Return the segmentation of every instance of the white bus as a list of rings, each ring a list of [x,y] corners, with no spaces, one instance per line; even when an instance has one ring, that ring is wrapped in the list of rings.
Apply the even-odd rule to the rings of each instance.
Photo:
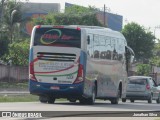
[[[67,98],[71,102],[76,102],[76,100],[79,100],[81,104],[94,104],[96,99],[110,100],[112,104],[118,104],[119,98],[125,98],[126,94],[127,79],[127,75],[128,65],[130,61],[126,56],[129,56],[129,59],[134,54],[131,48],[128,47],[124,36],[120,33],[107,28],[94,26],[64,25],[59,26],[45,25],[38,25],[33,28],[32,33],[30,45],[29,70],[29,89],[31,94],[38,95],[40,102],[49,103],[54,103],[55,99],[62,98]]]

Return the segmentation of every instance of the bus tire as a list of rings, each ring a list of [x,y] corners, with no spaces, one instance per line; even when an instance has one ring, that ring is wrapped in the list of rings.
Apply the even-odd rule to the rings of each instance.
[[[76,102],[76,99],[69,99],[70,102]]]
[[[86,98],[83,98],[79,99],[80,104],[87,104],[87,102]]]
[[[134,99],[130,99],[130,102],[133,103],[134,103]]]
[[[89,99],[88,97],[88,104],[91,105],[95,104],[96,92],[96,88],[94,87],[92,91],[92,95]]]
[[[124,98],[122,98],[122,102],[126,102],[126,99]]]
[[[48,99],[48,103],[50,104],[54,104],[55,100],[55,98],[51,96],[49,96]]]
[[[39,101],[42,103],[47,103],[48,100],[46,96],[39,96]]]
[[[118,90],[118,94],[116,98],[111,99],[111,104],[118,104],[120,96],[120,90]]]

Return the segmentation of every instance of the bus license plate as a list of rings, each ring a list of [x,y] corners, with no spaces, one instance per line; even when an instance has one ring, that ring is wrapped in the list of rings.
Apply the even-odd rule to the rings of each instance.
[[[50,88],[50,89],[57,90],[61,89],[57,86],[53,86],[51,87]]]

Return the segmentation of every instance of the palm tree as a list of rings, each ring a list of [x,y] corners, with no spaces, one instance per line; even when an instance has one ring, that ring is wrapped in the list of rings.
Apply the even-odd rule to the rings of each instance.
[[[8,33],[10,40],[9,40],[11,44],[15,38],[14,31],[16,30],[13,28],[17,27],[17,23],[20,23],[22,19],[20,18],[22,18],[21,7],[21,3],[11,0],[12,1],[7,1],[4,8],[4,18],[3,25],[6,30]]]

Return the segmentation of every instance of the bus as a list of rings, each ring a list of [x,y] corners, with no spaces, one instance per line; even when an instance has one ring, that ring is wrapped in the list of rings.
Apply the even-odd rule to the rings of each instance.
[[[112,104],[118,104],[119,98],[125,98],[126,94],[128,68],[134,54],[133,50],[128,46],[126,41],[124,37],[120,32],[114,31],[108,28],[95,26],[66,25],[38,25],[33,27],[31,38],[30,46],[29,61],[29,88],[30,94],[37,95],[39,96],[39,101],[43,103],[54,103],[56,99],[65,98],[71,102],[75,102],[79,99],[80,104],[95,104],[95,99],[110,100]]]

